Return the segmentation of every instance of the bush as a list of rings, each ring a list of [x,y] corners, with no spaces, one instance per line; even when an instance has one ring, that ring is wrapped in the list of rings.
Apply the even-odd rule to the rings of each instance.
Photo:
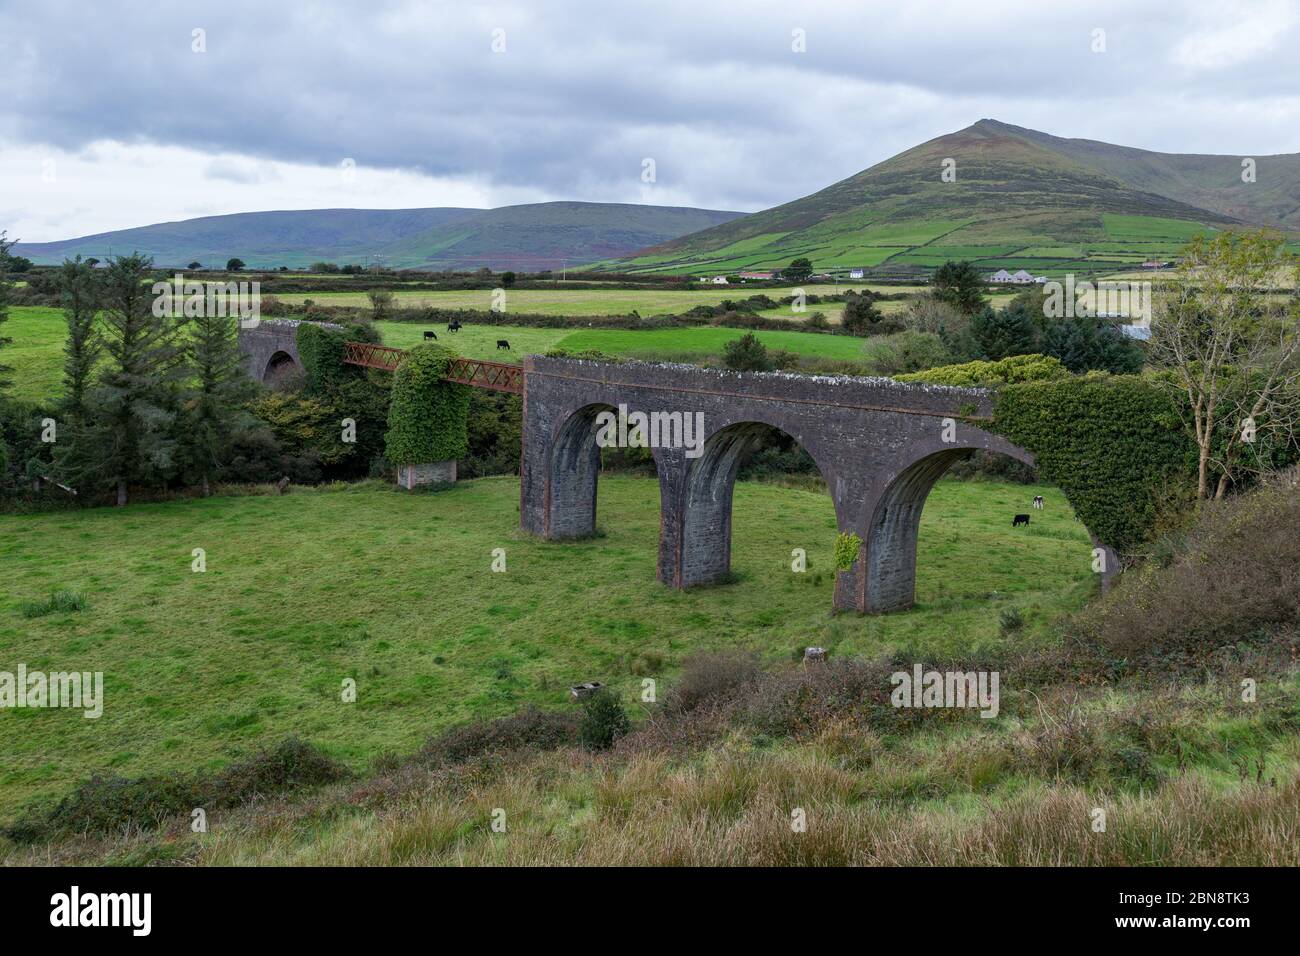
[[[610,748],[617,739],[627,734],[630,729],[630,719],[621,701],[610,690],[602,689],[583,700],[583,713],[579,727],[580,740],[586,749],[598,751]]]
[[[208,811],[241,805],[265,795],[337,781],[347,776],[347,770],[311,745],[291,737],[269,751],[265,751],[215,774],[147,776],[133,779],[95,776],[48,810],[31,809],[23,818],[0,832],[18,843],[31,843],[77,833],[114,834],[133,828],[154,828],[168,818],[201,807]]]
[[[1013,606],[1004,609],[1000,612],[999,619],[1000,631],[1004,636],[1022,630],[1024,623],[1023,616],[1018,606]]]
[[[873,339],[863,346],[863,354],[873,374],[888,376],[910,373],[942,366],[951,360],[947,347],[937,334],[906,330]]]
[[[1283,478],[1243,496],[1206,505],[1189,531],[1175,533],[1163,566],[1155,561],[1126,576],[1121,585],[1101,601],[1080,613],[1070,624],[1069,633],[1088,654],[1122,668],[1199,666],[1218,652],[1236,653],[1239,645],[1276,639],[1293,641],[1300,622],[1300,494]]]
[[[836,537],[834,548],[834,556],[835,566],[838,571],[849,571],[859,556],[862,540],[857,534],[850,532],[839,532]]]
[[[1069,371],[1055,358],[1036,354],[1012,356],[998,361],[976,361],[933,368],[928,370],[894,376],[897,381],[956,386],[987,386],[1010,383],[1049,380],[1068,377]]]
[[[387,460],[396,465],[436,462],[462,458],[468,451],[467,425],[470,402],[470,386],[443,381],[448,365],[458,356],[453,350],[435,343],[427,343],[409,350],[394,374],[385,453]]]
[[[765,347],[751,331],[739,338],[726,343],[724,351],[724,363],[727,368],[738,371],[771,371],[775,367]]]
[[[736,692],[751,685],[762,676],[758,656],[752,652],[726,651],[716,653],[694,655],[686,660],[681,677],[670,689],[662,704],[662,711],[676,715],[687,713],[707,704],[713,704],[730,699]]]
[[[517,750],[547,751],[574,743],[578,738],[578,716],[572,712],[544,711],[531,706],[511,716],[491,721],[478,721],[452,728],[429,740],[420,752],[421,759],[436,763],[457,764],[488,753]]]

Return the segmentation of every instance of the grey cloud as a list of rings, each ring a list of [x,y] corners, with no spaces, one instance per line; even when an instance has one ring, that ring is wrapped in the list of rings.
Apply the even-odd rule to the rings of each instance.
[[[358,163],[450,175],[482,175],[503,189],[533,189],[558,198],[627,200],[638,196],[641,158],[655,157],[664,189],[699,206],[756,209],[803,195],[921,141],[989,116],[1051,132],[1173,151],[1300,151],[1300,78],[1290,62],[1298,31],[1284,5],[1256,4],[1242,11],[1221,2],[1140,5],[1109,0],[1072,5],[1032,3],[833,3],[693,2],[471,5],[385,2],[272,6],[247,0],[179,5],[128,2],[110,5],[24,4],[0,8],[0,62],[14,64],[13,93],[0,112],[0,135],[73,149],[100,138],[175,144],[269,159],[331,164],[352,156]],[[1277,41],[1226,67],[1188,63],[1189,39],[1232,28],[1244,16],[1259,18],[1262,32],[1277,24]],[[191,53],[191,29],[206,29],[207,53]],[[1090,52],[1091,30],[1106,29],[1107,53]],[[807,53],[791,52],[791,30],[806,30]],[[495,28],[505,30],[506,53],[490,51]],[[208,174],[229,179],[249,172],[214,165]]]

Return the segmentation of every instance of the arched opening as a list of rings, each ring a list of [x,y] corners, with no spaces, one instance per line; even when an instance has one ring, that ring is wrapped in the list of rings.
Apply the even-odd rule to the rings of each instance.
[[[301,371],[299,364],[287,351],[279,350],[270,357],[262,377],[262,382],[269,387],[275,389],[282,388],[289,384]]]
[[[594,535],[597,504],[597,481],[600,468],[600,449],[596,443],[597,417],[603,411],[617,412],[611,405],[597,403],[583,407],[569,416],[559,428],[552,443],[546,486],[546,519],[545,536],[551,538],[578,538]]]
[[[780,429],[762,422],[750,421],[732,424],[716,432],[705,441],[701,455],[690,464],[683,498],[681,552],[673,582],[678,587],[688,587],[725,581],[731,576],[733,507],[735,482],[742,467],[758,450],[766,448],[803,448],[796,440]],[[814,460],[813,466],[824,480],[826,475]]]
[[[1042,549],[1078,547],[1067,540],[1075,533],[1083,540],[1090,536],[1079,523],[1060,524],[1074,515],[1063,495],[1035,485],[1005,482],[997,492],[998,469],[993,467],[990,482],[953,480],[953,492],[965,503],[957,525],[944,524],[941,536],[928,524],[935,536],[926,538],[925,548],[954,547],[958,554],[963,546],[953,544],[959,537],[968,544],[973,535],[988,535],[987,542],[980,545],[983,556],[972,579],[954,574],[944,578],[955,592],[953,596],[1001,589],[996,575],[1009,572],[1024,580],[1015,566],[1025,567],[1043,559]],[[1014,462],[1032,468],[1033,456],[1009,444],[997,449],[960,448],[931,451],[895,473],[877,499],[868,523],[862,555],[865,560],[865,610],[876,613],[907,609],[916,603],[918,546],[922,538],[922,513],[934,488],[954,464],[979,457],[985,470],[994,461]],[[1034,523],[1017,533],[1014,519],[1023,512]],[[1078,572],[1086,577],[1087,551],[1078,551]],[[1040,492],[1048,499],[1045,511],[1037,510],[1033,501]],[[1052,566],[1059,571],[1062,565],[1048,561],[1036,567],[1036,577]],[[996,498],[999,504],[972,504],[974,499]],[[1053,529],[1040,536],[1037,530],[1045,524]],[[993,580],[978,581],[992,570]],[[1011,537],[1017,534],[1030,535],[1030,539]],[[1066,559],[1070,567],[1075,567],[1073,557]]]

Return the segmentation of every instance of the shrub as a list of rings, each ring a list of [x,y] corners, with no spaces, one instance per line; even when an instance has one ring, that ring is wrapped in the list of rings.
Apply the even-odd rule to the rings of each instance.
[[[574,743],[578,737],[578,716],[572,712],[546,711],[530,706],[515,714],[493,721],[478,721],[451,728],[428,741],[420,752],[420,758],[437,763],[457,764],[487,753],[525,749],[539,751],[551,750]]]
[[[394,374],[385,455],[392,464],[399,465],[442,461],[464,457],[468,450],[467,427],[470,398],[468,386],[442,381],[448,365],[458,354],[446,347],[433,342],[410,349]]]
[[[617,739],[627,734],[630,729],[630,719],[621,701],[610,690],[602,689],[583,700],[583,713],[579,727],[580,740],[586,749],[598,751],[610,748]]]
[[[728,700],[742,689],[751,685],[762,676],[758,655],[751,652],[726,651],[716,653],[694,655],[685,662],[681,676],[665,696],[661,710],[671,714],[684,714],[704,706]]]
[[[95,776],[49,809],[32,808],[18,821],[0,832],[15,842],[30,843],[76,833],[114,834],[133,828],[154,828],[168,818],[201,807],[210,810],[236,806],[268,794],[332,782],[347,777],[347,770],[311,745],[291,737],[269,751],[265,751],[215,774],[145,776],[133,779]]]
[[[995,361],[974,361],[955,365],[943,366],[917,372],[895,376],[897,381],[956,386],[983,386],[1054,379],[1068,377],[1069,372],[1056,358],[1040,355],[1018,355]]]
[[[835,566],[838,571],[847,571],[851,570],[853,563],[857,560],[863,540],[856,533],[848,532],[839,532],[836,537],[834,549],[834,556]]]
[[[1000,632],[1004,635],[1016,632],[1022,629],[1024,624],[1023,616],[1018,606],[1014,606],[1003,609],[1000,613],[999,618]]]
[[[873,339],[863,346],[863,354],[872,372],[879,375],[889,376],[920,371],[941,366],[950,361],[950,355],[946,346],[937,334],[906,330]]]
[[[1293,642],[1300,623],[1300,494],[1280,480],[1241,497],[1206,505],[1189,531],[1175,533],[1163,566],[1153,562],[1126,576],[1120,587],[1075,617],[1067,629],[1082,653],[1123,670],[1137,667],[1196,668],[1220,652],[1236,653],[1242,644],[1264,641]]]
[[[727,368],[738,371],[771,371],[774,366],[767,349],[751,331],[739,338],[726,343],[724,350],[724,363]]]

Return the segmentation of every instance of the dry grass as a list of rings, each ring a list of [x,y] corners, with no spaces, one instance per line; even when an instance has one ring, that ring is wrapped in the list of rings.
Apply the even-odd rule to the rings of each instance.
[[[1045,698],[1040,712],[991,725],[944,726],[885,736],[851,714],[831,714],[797,739],[770,740],[733,721],[728,728],[714,722],[719,708],[703,703],[681,719],[714,721],[711,743],[685,752],[662,749],[657,731],[637,731],[614,753],[594,756],[579,749],[494,751],[435,766],[419,757],[362,782],[347,782],[210,815],[211,832],[194,836],[180,817],[163,829],[12,851],[6,863],[184,863],[202,865],[698,865],[720,866],[865,865],[1300,865],[1300,744],[1290,720],[1292,698],[1281,684],[1266,691],[1283,699],[1244,715],[1226,700],[1226,688],[1139,695],[1065,692]],[[1145,782],[1120,755],[1143,751],[1157,771]],[[1094,809],[1107,811],[1106,832],[1093,832]],[[505,833],[491,827],[497,810],[505,811]],[[806,831],[791,827],[797,809],[806,816]]]

